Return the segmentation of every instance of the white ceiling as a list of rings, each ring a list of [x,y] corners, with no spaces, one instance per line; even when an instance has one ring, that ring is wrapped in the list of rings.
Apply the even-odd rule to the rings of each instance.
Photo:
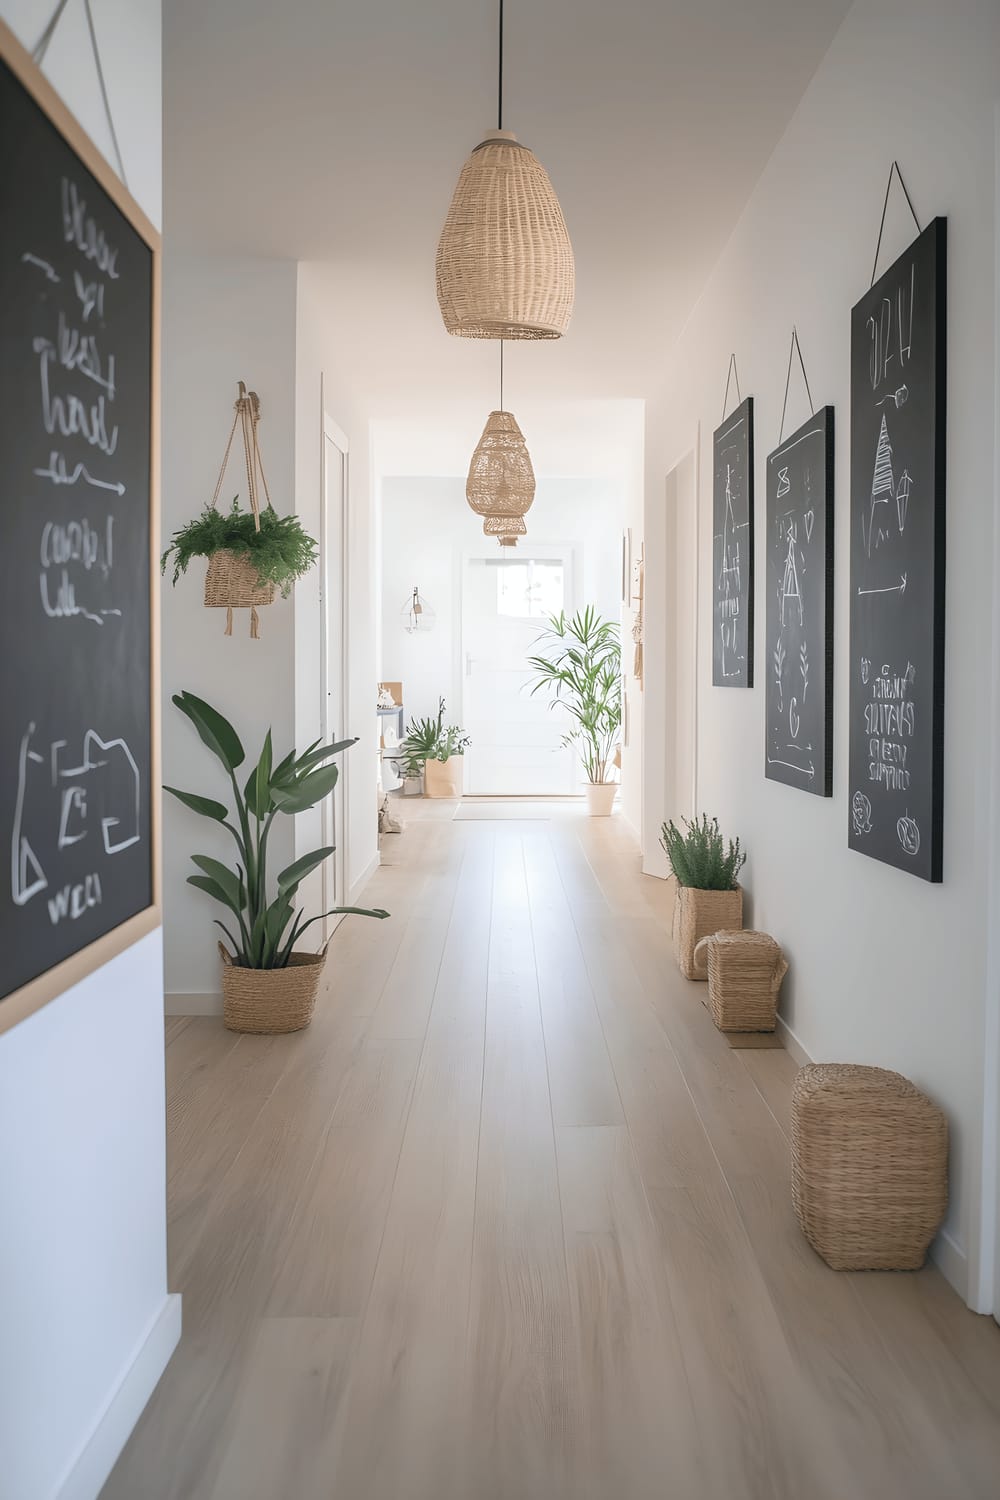
[[[485,131],[496,124],[496,0],[164,0],[165,244],[169,250],[279,256],[328,262],[339,284],[353,289],[357,323],[344,329],[343,350],[369,367],[363,378],[374,412],[394,407],[420,371],[424,398],[450,399],[481,383],[491,405],[495,350],[445,336],[435,304],[433,270],[436,242],[461,163]],[[569,334],[559,343],[512,350],[511,378],[534,396],[641,398],[694,303],[772,149],[850,5],[843,0],[506,0],[505,124],[541,157],[561,199],[577,260],[577,304]]]

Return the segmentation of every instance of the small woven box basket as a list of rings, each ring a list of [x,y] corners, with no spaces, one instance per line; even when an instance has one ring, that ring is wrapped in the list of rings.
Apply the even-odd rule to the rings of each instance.
[[[788,967],[778,943],[769,934],[751,930],[723,931],[701,939],[694,951],[695,964],[699,965],[707,961],[708,985],[708,1007],[715,1025],[723,1032],[771,1032],[775,1030],[778,995]]]
[[[829,1266],[839,1270],[909,1270],[919,1268],[944,1217],[947,1203],[948,1128],[945,1114],[913,1084],[898,1073],[869,1066],[824,1064],[803,1067],[795,1079],[792,1106],[792,1189],[795,1209],[804,1235]]]

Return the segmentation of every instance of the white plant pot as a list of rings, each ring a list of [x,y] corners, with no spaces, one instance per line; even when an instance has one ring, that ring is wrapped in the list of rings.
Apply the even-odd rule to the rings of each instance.
[[[617,783],[612,782],[603,784],[587,783],[586,788],[589,815],[593,817],[606,817],[611,815],[614,801],[618,788]]]
[[[402,781],[402,794],[405,796],[418,796],[422,795],[423,787],[423,780],[421,776],[415,777],[404,777]]]

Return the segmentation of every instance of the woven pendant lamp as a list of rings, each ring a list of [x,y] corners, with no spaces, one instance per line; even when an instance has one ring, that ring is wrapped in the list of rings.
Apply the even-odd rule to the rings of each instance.
[[[503,2],[499,2],[498,127],[481,141],[462,168],[438,245],[436,267],[438,301],[447,332],[460,337],[488,339],[555,339],[565,334],[572,314],[575,290],[575,270],[572,248],[562,211],[547,172],[531,151],[502,127],[503,75]]]

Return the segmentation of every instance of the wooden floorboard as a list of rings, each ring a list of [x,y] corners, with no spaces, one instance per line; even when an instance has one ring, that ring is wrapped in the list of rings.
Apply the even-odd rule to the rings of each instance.
[[[671,959],[666,885],[640,875],[637,851],[620,819],[452,820],[455,804],[402,804],[406,830],[385,840],[386,859],[363,898],[393,911],[387,923],[353,919],[335,933],[314,1024],[292,1037],[233,1037],[216,1018],[171,1018],[166,1026],[171,1287],[184,1293],[184,1338],[104,1491],[105,1500],[685,1500],[996,1500],[1000,1467],[1000,1328],[966,1311],[933,1266],[915,1274],[842,1276],[828,1270],[801,1237],[790,1202],[788,1129],[795,1064],[785,1051],[732,1051]]]

